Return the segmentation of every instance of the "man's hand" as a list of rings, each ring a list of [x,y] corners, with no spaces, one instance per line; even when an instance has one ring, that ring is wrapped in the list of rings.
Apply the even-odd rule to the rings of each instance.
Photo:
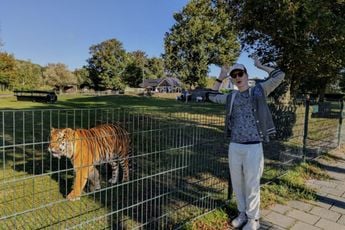
[[[221,67],[221,71],[219,75],[218,79],[222,81],[227,78],[230,70],[230,66],[225,65]]]
[[[254,65],[255,67],[259,68],[263,65],[262,64],[257,55],[255,54],[254,54],[251,56],[254,61]]]
[[[220,86],[221,86],[223,80],[227,78],[230,75],[228,75],[230,71],[230,66],[226,65],[224,65],[221,67],[221,71],[217,79],[216,78],[216,82],[213,87],[212,90],[214,90],[218,91]]]
[[[258,68],[267,72],[268,73],[272,72],[275,69],[266,65],[263,65],[256,54],[254,54],[250,56],[254,61],[254,66]]]

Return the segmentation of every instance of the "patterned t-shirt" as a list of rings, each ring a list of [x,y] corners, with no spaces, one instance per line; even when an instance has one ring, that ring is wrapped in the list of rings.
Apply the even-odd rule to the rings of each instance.
[[[238,92],[234,99],[233,107],[232,109],[230,122],[231,128],[231,141],[237,143],[241,143],[257,141],[262,141],[258,133],[258,130],[256,124],[251,101],[250,102],[249,89],[243,92]]]

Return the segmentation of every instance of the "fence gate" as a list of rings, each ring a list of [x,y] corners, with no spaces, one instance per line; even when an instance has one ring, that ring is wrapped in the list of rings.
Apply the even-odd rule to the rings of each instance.
[[[192,219],[222,205],[227,198],[228,172],[226,152],[223,139],[223,116],[213,115],[203,115],[184,112],[176,113],[150,112],[143,110],[112,109],[105,108],[101,109],[43,110],[0,110],[0,227],[7,229],[134,229],[175,229]],[[98,124],[118,123],[130,133],[133,152],[129,158],[130,166],[130,177],[128,181],[120,181],[114,185],[107,181],[112,178],[110,159],[95,163],[101,178],[100,188],[96,190],[89,179],[79,201],[69,201],[66,197],[73,188],[73,182],[76,175],[70,159],[65,157],[58,159],[48,152],[48,147],[51,128],[90,129]],[[96,139],[90,139],[91,145]],[[120,170],[120,179],[124,171]]]

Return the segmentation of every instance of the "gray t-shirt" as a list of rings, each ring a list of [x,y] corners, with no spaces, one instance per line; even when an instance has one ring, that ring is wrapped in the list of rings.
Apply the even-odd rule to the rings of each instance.
[[[237,93],[234,99],[230,122],[231,128],[231,142],[240,143],[253,142],[258,141],[262,141],[258,133],[258,130],[255,122],[255,118],[253,112],[252,104],[250,100],[249,89],[245,91]]]

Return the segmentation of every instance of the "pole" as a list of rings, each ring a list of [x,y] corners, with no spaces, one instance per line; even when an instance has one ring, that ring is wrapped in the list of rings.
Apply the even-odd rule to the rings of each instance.
[[[310,101],[310,97],[308,94],[306,97],[306,105],[305,114],[304,127],[303,144],[303,151],[302,160],[304,163],[305,159],[307,150],[306,145],[307,145],[308,131],[309,114]]]
[[[341,135],[343,115],[344,101],[345,100],[341,99],[340,104],[340,111],[339,118],[338,133],[338,148],[340,147],[341,141]]]
[[[228,194],[227,199],[230,201],[232,199],[233,191],[232,185],[230,171],[229,173],[228,176],[229,174],[228,181],[228,193],[227,196]]]

